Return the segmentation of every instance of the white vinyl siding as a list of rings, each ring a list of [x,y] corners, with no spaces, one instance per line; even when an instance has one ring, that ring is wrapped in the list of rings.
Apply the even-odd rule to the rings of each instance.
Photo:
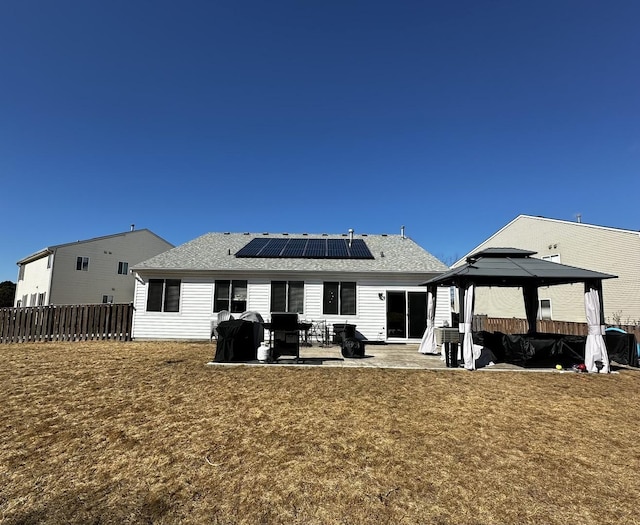
[[[15,298],[20,298],[24,295],[39,294],[44,294],[43,298],[44,306],[48,305],[50,300],[49,293],[51,274],[51,269],[46,267],[48,258],[46,256],[22,265],[21,266],[21,271],[25,277],[17,282],[16,289]],[[20,306],[30,306],[23,299]]]
[[[419,276],[412,279],[399,276],[375,277],[368,275],[350,275],[340,280],[347,282],[357,282],[357,315],[326,315],[322,313],[324,281],[336,281],[336,276],[327,274],[307,275],[247,275],[247,310],[259,312],[266,321],[270,320],[271,280],[304,281],[304,314],[300,314],[300,319],[306,321],[326,320],[330,327],[337,323],[355,324],[357,331],[371,341],[384,341],[386,337],[386,302],[379,297],[384,297],[387,290],[398,290],[426,292],[425,287],[417,284],[425,281],[429,276]],[[139,339],[209,340],[210,324],[213,318],[215,280],[233,280],[231,275],[226,275],[195,278],[182,275],[180,313],[145,312],[148,277],[137,276],[136,283],[133,337]],[[436,326],[451,322],[449,288],[440,288],[437,295]]]

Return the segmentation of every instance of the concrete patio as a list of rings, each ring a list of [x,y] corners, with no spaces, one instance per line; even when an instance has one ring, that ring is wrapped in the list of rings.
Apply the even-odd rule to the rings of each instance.
[[[406,369],[433,370],[466,371],[463,367],[453,368],[447,368],[444,361],[437,355],[426,355],[419,353],[417,344],[370,344],[365,347],[365,358],[343,358],[340,347],[336,345],[328,346],[300,346],[300,360],[287,356],[283,356],[273,362],[263,363],[258,361],[221,363],[211,362],[206,364],[213,366],[313,366],[336,367]],[[524,369],[515,365],[500,363],[493,366],[483,368],[478,371],[509,371],[507,370],[558,372],[554,369]]]

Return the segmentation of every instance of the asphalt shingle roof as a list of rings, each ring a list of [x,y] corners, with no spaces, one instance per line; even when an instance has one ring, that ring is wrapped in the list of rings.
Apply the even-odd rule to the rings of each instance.
[[[207,233],[195,239],[136,265],[132,270],[239,271],[296,271],[414,273],[440,273],[448,270],[448,267],[409,238],[398,235],[353,235],[356,238],[364,240],[375,259],[315,259],[293,258],[237,258],[234,254],[254,238],[317,238],[340,239],[349,238],[344,235],[309,234]]]
[[[480,286],[524,286],[530,283],[540,286],[564,284],[583,282],[613,278],[617,276],[561,264],[532,257],[536,252],[512,248],[489,248],[469,256],[467,264],[452,269],[445,273],[431,279],[424,284],[432,284],[450,286],[458,286],[466,282],[472,282]]]

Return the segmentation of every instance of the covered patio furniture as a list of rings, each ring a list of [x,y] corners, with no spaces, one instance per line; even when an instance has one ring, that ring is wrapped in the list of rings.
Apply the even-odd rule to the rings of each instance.
[[[480,358],[479,346],[473,344],[472,320],[476,287],[517,287],[522,288],[526,315],[529,326],[528,335],[533,337],[537,333],[538,299],[538,287],[575,283],[585,283],[585,309],[588,327],[588,334],[585,345],[584,362],[589,372],[609,372],[609,361],[603,337],[604,331],[604,312],[602,300],[602,280],[617,277],[612,275],[556,263],[531,257],[537,252],[512,248],[490,248],[474,254],[467,258],[466,264],[453,269],[423,283],[434,294],[438,286],[454,286],[458,288],[460,309],[460,318],[459,329],[462,345],[462,352],[465,368],[472,370],[476,368],[476,360]],[[436,314],[429,312],[432,317]]]
[[[217,338],[216,353],[214,359],[215,362],[233,362],[252,361],[257,359],[257,348],[260,344],[256,342],[254,322],[239,319],[237,320],[229,320],[221,322],[217,327]]]

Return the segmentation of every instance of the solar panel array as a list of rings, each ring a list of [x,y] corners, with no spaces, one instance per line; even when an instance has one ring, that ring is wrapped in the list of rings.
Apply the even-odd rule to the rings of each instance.
[[[350,244],[348,239],[294,238],[254,238],[234,255],[240,258],[307,258],[330,259],[370,259],[374,258],[363,239],[353,239]]]

